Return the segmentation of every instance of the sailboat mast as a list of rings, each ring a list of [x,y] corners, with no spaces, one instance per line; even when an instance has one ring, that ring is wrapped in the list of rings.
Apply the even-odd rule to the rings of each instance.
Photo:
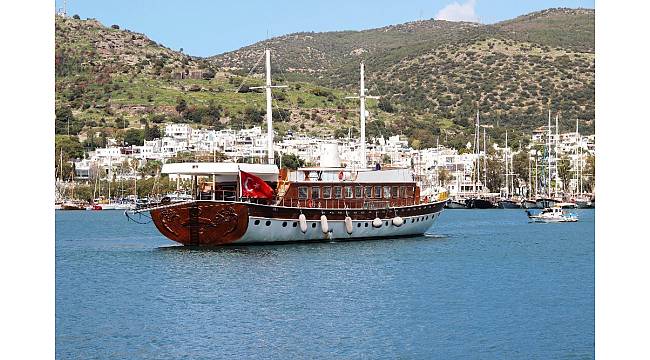
[[[271,88],[285,88],[288,86],[282,85],[272,85],[271,78],[271,70],[270,53],[270,49],[265,49],[265,56],[266,80],[265,86],[255,87],[250,87],[250,89],[259,89],[264,88],[266,97],[267,142],[267,160],[268,164],[274,164],[273,139],[272,110],[272,97]]]
[[[274,160],[273,147],[273,138],[272,115],[272,105],[271,82],[271,73],[270,54],[270,50],[266,48],[265,52],[266,62],[266,84],[265,88],[266,96],[267,139],[267,150],[268,164],[273,164]]]
[[[486,190],[487,182],[487,159],[486,140],[486,130],[484,127],[483,131],[484,139],[484,156],[483,154],[484,170],[483,168],[484,173],[483,192],[487,191]]]
[[[547,177],[548,175],[547,181],[548,181],[546,185],[546,194],[549,198],[551,195],[551,189],[550,191],[551,183],[551,133],[552,135],[551,128],[551,111],[549,108],[548,115],[548,124],[547,145],[547,149],[546,153],[547,157],[547,173],[548,171]]]
[[[506,129],[505,147],[504,151],[505,163],[505,173],[506,193],[506,198],[509,198],[509,184],[508,179],[509,181],[508,164],[508,133]]]
[[[558,169],[559,155],[558,149],[559,145],[559,113],[556,114],[555,125],[556,134],[555,141],[555,147],[554,151],[555,155],[554,157],[555,161],[554,167],[555,173],[555,195],[556,197],[558,193],[559,179]]]
[[[365,133],[366,121],[365,98],[365,93],[364,64],[365,63],[361,62],[360,67],[360,91],[359,95],[360,101],[360,157],[360,163],[362,168],[366,168],[366,146]]]

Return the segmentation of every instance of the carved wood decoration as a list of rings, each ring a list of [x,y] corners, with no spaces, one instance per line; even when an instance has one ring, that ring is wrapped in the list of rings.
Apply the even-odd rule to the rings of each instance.
[[[159,209],[151,211],[152,218],[159,231],[168,238],[185,245],[207,246],[228,244],[240,239],[246,231],[248,224],[248,211],[246,205],[238,204],[195,203]]]

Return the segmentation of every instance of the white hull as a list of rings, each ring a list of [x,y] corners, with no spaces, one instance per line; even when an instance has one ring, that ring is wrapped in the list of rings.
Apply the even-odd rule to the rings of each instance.
[[[418,216],[403,218],[404,222],[400,227],[393,225],[392,219],[382,219],[382,226],[377,228],[372,225],[373,220],[352,221],[352,234],[348,233],[343,220],[334,220],[328,221],[329,232],[324,234],[320,220],[307,220],[307,231],[302,233],[298,219],[273,219],[254,217],[250,216],[247,230],[242,238],[233,243],[237,244],[262,243],[315,241],[326,241],[402,237],[421,235],[431,228],[441,212]],[[257,226],[255,220],[259,220]],[[266,225],[267,221],[271,223]]]

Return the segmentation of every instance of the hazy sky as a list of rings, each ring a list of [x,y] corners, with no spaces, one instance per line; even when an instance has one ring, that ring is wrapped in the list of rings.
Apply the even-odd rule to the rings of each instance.
[[[107,26],[114,24],[133,31],[143,33],[152,39],[174,50],[183,48],[185,53],[197,56],[210,56],[237,49],[264,39],[268,33],[271,37],[301,31],[361,30],[422,19],[438,18],[450,20],[462,20],[492,23],[508,19],[534,11],[554,7],[595,8],[595,0],[576,0],[566,1],[544,0],[463,0],[456,1],[418,0],[406,1],[392,0],[340,0],[318,1],[260,0],[210,1],[206,0],[186,1],[122,0],[99,1],[90,0],[67,0],[67,15],[78,14],[82,19],[95,18]],[[56,9],[62,8],[64,0],[56,0]]]

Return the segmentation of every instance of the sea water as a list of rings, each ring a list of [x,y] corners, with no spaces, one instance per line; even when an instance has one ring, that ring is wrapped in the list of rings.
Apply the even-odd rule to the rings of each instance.
[[[121,211],[56,211],[56,356],[62,359],[157,359],[276,358],[460,359],[471,358],[521,359],[594,358],[594,210],[574,210],[581,217],[578,223],[530,224],[523,210],[445,210],[430,231],[432,235],[405,239],[236,247],[202,250],[182,248],[159,234],[154,225],[129,222]]]

